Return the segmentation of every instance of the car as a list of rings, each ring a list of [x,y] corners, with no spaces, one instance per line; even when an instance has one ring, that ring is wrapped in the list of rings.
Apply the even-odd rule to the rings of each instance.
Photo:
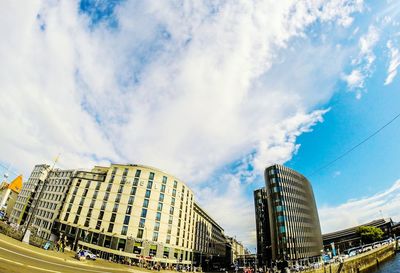
[[[97,258],[98,257],[89,250],[79,250],[76,255],[77,255],[78,259],[80,257],[85,257],[88,261],[89,259],[92,260],[96,260]]]

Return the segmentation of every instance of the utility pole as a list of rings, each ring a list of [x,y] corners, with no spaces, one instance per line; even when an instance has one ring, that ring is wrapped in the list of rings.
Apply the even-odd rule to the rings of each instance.
[[[34,217],[35,212],[42,197],[44,189],[48,181],[50,175],[54,168],[57,161],[58,161],[59,155],[54,159],[53,165],[48,172],[47,171],[46,177],[43,182],[37,199],[36,200],[35,204],[28,221],[24,230],[23,235],[21,239],[23,242],[26,235],[30,225]],[[29,238],[28,236],[27,242],[25,242],[29,244]],[[40,184],[40,179],[39,182]]]

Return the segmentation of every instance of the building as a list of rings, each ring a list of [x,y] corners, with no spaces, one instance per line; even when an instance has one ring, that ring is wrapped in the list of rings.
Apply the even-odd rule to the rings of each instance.
[[[9,218],[10,222],[14,223],[18,225],[24,225],[28,217],[28,213],[32,207],[33,201],[35,198],[37,199],[39,192],[39,187],[40,181],[44,181],[47,175],[47,173],[50,169],[49,165],[42,164],[40,165],[36,165],[33,170],[28,180],[23,184],[22,189],[18,196],[13,209]]]
[[[272,261],[271,242],[271,237],[269,234],[269,218],[267,198],[267,192],[266,188],[262,188],[254,191],[254,198],[256,221],[257,247],[258,266],[268,266],[267,261]]]
[[[245,248],[242,243],[238,242],[236,238],[232,237],[226,236],[226,240],[227,244],[226,249],[226,262],[225,264],[227,268],[231,267],[236,264],[238,263],[239,256],[240,257],[242,257],[247,253]]]
[[[59,220],[60,213],[66,198],[75,170],[64,170],[56,169],[49,172],[45,183],[41,182],[38,188],[39,193],[44,185],[44,188],[40,197],[40,201],[36,203],[40,195],[36,195],[33,199],[32,209],[28,213],[28,219],[33,216],[31,223],[31,227],[35,230],[36,235],[44,239],[48,240],[50,239],[54,241],[58,236],[58,231],[53,227],[57,227]],[[35,204],[36,205],[35,212],[34,210]]]
[[[25,226],[30,222],[30,227],[34,234],[44,239],[53,239],[57,236],[53,233],[53,237],[51,237],[53,224],[58,221],[59,216],[66,197],[67,192],[70,188],[71,180],[74,170],[70,170],[50,169],[50,166],[41,164],[35,166],[28,181],[22,187],[21,193],[12,212],[11,222]]]
[[[5,180],[0,187],[0,210],[4,212],[3,218],[5,216],[9,217],[11,215],[12,211],[17,199],[18,195],[20,192],[22,188],[22,176],[17,176],[9,185]]]
[[[194,203],[194,220],[195,224],[194,239],[194,265],[201,267],[208,271],[213,269],[217,269],[225,265],[226,247],[226,242],[223,228],[215,221],[196,203]]]
[[[354,247],[360,246],[362,243],[361,236],[357,233],[357,229],[362,226],[371,226],[379,228],[384,232],[383,239],[391,238],[394,235],[392,230],[394,225],[392,219],[387,218],[385,219],[379,219],[369,222],[365,224],[333,232],[322,235],[324,248],[328,252],[333,252],[337,254],[343,253],[347,249]]]
[[[264,190],[258,190],[255,192],[257,232],[257,238],[258,244],[257,257],[261,257],[263,264],[269,265],[273,262],[284,261],[291,263],[298,263],[305,264],[319,260],[323,247],[319,219],[313,192],[310,182],[301,174],[291,169],[281,165],[273,165],[265,169],[265,178],[266,186]]]
[[[166,265],[201,265],[205,263],[209,266],[213,266],[225,252],[224,230],[194,201],[193,192],[184,182],[173,176],[160,170],[151,167],[140,165],[131,165],[111,164],[111,167],[95,167],[89,171],[76,171],[72,177],[70,187],[59,218],[59,231],[62,236],[67,236],[68,243],[73,249],[82,248],[89,249],[104,259],[125,260],[143,263],[152,263],[156,262]]]

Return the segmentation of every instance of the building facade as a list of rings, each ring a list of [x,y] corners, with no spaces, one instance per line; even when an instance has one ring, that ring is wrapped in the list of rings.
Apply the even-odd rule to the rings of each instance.
[[[246,253],[246,249],[243,245],[243,244],[239,242],[236,238],[232,237],[226,236],[227,247],[226,248],[226,267],[229,268],[233,268],[231,267],[238,263],[238,261],[239,257],[243,257]]]
[[[74,170],[70,170],[50,169],[50,166],[46,165],[36,165],[27,182],[23,184],[20,198],[18,198],[11,215],[12,215],[11,222],[21,225],[26,225],[30,220],[31,222],[30,226],[35,235],[47,240],[51,238],[51,234],[55,238],[56,236],[52,230],[53,225],[58,219],[68,191],[71,183],[71,178],[74,174]]]
[[[270,251],[265,254],[268,260],[263,262],[268,265],[273,261],[289,261],[289,263],[306,263],[319,260],[323,247],[319,219],[313,192],[310,182],[301,174],[291,169],[281,165],[273,165],[265,169],[265,180],[266,184],[265,191],[256,193],[256,212],[263,213],[265,220],[258,214],[259,224],[257,238],[261,255],[264,250]],[[263,231],[262,224],[263,220],[267,228]]]
[[[38,193],[33,199],[33,204],[32,208],[28,213],[28,218],[33,217],[31,225],[37,236],[47,240],[51,239],[54,240],[58,236],[58,232],[53,227],[57,225],[61,211],[71,184],[72,178],[74,176],[75,170],[64,170],[57,169],[49,171],[47,179],[39,184],[38,191],[40,192],[43,186],[44,188],[40,197]],[[32,210],[36,204],[35,212]]]
[[[40,182],[44,181],[47,175],[47,173],[50,169],[50,166],[45,164],[41,164],[35,166],[28,180],[23,184],[22,189],[18,196],[10,216],[9,218],[10,222],[14,223],[18,225],[24,225],[28,218],[28,214],[30,210],[33,205],[33,200],[38,198],[39,192]]]
[[[226,247],[226,242],[223,228],[215,221],[196,203],[194,203],[194,220],[195,224],[193,237],[194,239],[194,265],[203,268],[208,271],[215,267],[215,269],[225,265]]]
[[[172,265],[187,265],[196,264],[194,253],[203,253],[217,256],[225,254],[223,229],[194,202],[193,191],[177,178],[160,170],[151,167],[140,165],[127,165],[113,164],[109,167],[96,167],[89,171],[77,171],[72,179],[71,186],[61,213],[59,229],[62,234],[68,237],[68,241],[72,248],[87,248],[98,254],[105,259],[128,259],[138,262],[156,262]]]
[[[23,179],[21,175],[17,177],[10,183],[4,181],[0,187],[0,209],[2,213],[2,217],[9,217],[12,213],[13,208],[17,200],[19,192],[20,193],[21,192],[23,183],[22,182]]]
[[[257,250],[258,266],[268,266],[271,265],[266,262],[272,260],[271,239],[269,232],[270,227],[268,206],[267,199],[267,191],[265,187],[254,191],[254,199],[255,209],[256,223],[257,245]]]

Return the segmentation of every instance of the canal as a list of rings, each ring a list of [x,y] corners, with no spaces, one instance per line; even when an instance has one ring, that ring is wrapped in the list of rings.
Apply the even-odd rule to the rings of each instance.
[[[386,261],[377,269],[375,269],[368,272],[372,273],[400,273],[400,253],[397,254],[397,255],[390,259]]]

